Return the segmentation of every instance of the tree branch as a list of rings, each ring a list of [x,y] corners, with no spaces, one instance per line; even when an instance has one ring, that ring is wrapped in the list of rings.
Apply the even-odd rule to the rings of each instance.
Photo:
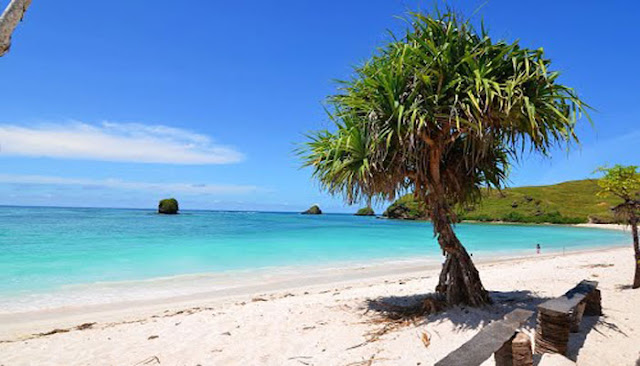
[[[0,56],[2,56],[9,51],[11,44],[11,36],[17,25],[23,18],[24,15],[32,0],[11,0],[7,7],[0,17]]]
[[[423,129],[420,133],[420,136],[423,141],[430,147],[434,147],[435,146],[435,142],[432,138],[428,136],[427,132]]]

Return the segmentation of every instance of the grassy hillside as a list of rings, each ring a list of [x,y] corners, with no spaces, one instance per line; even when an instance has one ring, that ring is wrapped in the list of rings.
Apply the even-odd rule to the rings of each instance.
[[[461,220],[495,221],[542,223],[581,223],[591,221],[604,223],[615,221],[609,209],[620,201],[613,197],[600,198],[595,195],[600,190],[596,180],[578,180],[552,185],[509,188],[502,191],[488,191],[482,201],[472,207],[456,209]],[[394,204],[407,204],[414,208],[418,207],[410,195],[402,198]]]
[[[420,203],[415,200],[412,194],[408,194],[401,197],[395,201],[384,211],[383,216],[396,219],[413,220],[424,220],[428,219],[426,206],[424,203]]]

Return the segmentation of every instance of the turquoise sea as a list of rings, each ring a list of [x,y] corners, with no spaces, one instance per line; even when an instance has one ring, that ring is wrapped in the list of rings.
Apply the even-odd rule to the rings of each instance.
[[[429,222],[396,221],[340,214],[309,216],[292,213],[185,211],[175,216],[156,215],[152,210],[74,208],[0,207],[0,311],[15,308],[28,303],[27,299],[46,298],[50,300],[62,294],[69,296],[73,289],[91,289],[99,285],[172,278],[176,277],[295,266],[338,266],[347,263],[363,264],[422,257],[440,261],[440,253]],[[469,224],[457,224],[457,231],[463,243],[477,257],[534,254],[535,243],[540,243],[544,252],[622,245],[629,243],[628,234],[611,230],[542,225]],[[117,291],[107,292],[102,287],[100,296],[117,298]]]

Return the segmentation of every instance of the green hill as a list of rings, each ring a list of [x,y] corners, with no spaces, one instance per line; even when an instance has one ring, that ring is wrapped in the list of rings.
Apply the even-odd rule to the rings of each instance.
[[[578,180],[552,185],[509,188],[499,191],[495,190],[487,191],[482,200],[474,206],[456,209],[459,219],[463,220],[516,222],[531,223],[547,223],[568,224],[589,222],[606,223],[615,221],[611,212],[610,208],[621,201],[613,197],[600,198],[595,194],[600,190],[596,180]],[[396,218],[393,213],[398,212],[411,213],[399,218],[426,219],[426,211],[423,206],[413,200],[412,195],[407,195],[394,202],[385,212],[385,216]]]

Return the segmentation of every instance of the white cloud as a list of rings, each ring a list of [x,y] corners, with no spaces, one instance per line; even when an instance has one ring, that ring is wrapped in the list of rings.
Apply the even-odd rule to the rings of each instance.
[[[0,155],[59,158],[142,163],[191,164],[226,164],[239,162],[244,159],[244,155],[232,148],[215,144],[210,137],[180,129],[159,125],[127,124],[106,122],[96,125],[76,122],[63,124],[51,124],[28,127],[5,124],[0,124]]]
[[[155,183],[147,182],[125,181],[117,179],[105,179],[71,178],[54,176],[26,175],[0,174],[0,183],[19,184],[60,185],[67,185],[91,187],[112,189],[135,190],[169,193],[222,195],[231,194],[244,194],[256,191],[259,187],[248,185],[226,185],[204,184],[180,183]]]

